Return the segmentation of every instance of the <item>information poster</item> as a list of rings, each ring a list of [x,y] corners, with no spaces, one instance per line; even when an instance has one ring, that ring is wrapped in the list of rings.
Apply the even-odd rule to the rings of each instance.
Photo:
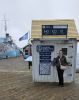
[[[42,75],[50,75],[51,73],[51,63],[40,63],[39,70],[39,74]]]
[[[37,52],[39,52],[39,74],[42,75],[50,75],[51,73],[51,52],[55,51],[54,50],[54,46],[48,45],[40,45],[38,46],[37,47]]]

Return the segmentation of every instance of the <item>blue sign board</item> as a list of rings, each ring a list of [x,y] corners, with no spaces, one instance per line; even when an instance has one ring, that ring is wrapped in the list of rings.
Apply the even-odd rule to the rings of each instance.
[[[49,53],[50,50],[50,52],[54,51],[54,46],[50,45],[38,45],[37,48],[37,52],[41,52],[42,54],[42,52],[47,53]]]
[[[51,52],[55,51],[54,50],[54,46],[50,45],[38,45],[37,48],[37,52],[39,52],[39,64],[40,62],[39,67],[39,74],[42,75],[50,75],[51,73]]]
[[[42,25],[42,35],[67,35],[68,25]]]

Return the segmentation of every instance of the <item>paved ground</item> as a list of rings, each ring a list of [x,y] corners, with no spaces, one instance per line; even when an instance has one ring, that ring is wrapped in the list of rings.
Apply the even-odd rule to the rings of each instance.
[[[6,71],[10,72],[23,71],[27,71],[28,69],[28,63],[26,63],[22,57],[17,58],[19,57],[15,58],[12,58],[0,60],[0,71],[4,71],[8,72]]]
[[[10,59],[0,60],[0,100],[79,100],[79,74],[76,74],[76,79],[75,83],[67,84],[64,85],[66,86],[62,88],[58,87],[56,83],[33,83],[32,80],[31,70],[28,70],[28,64],[25,62],[24,62],[22,58],[14,58]]]

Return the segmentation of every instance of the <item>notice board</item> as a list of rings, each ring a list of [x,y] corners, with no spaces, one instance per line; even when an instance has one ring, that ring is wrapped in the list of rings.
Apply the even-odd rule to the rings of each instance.
[[[42,25],[42,35],[67,35],[68,25]]]
[[[51,52],[55,51],[54,50],[54,46],[50,45],[38,45],[37,48],[37,52],[39,52],[39,74],[42,75],[50,75],[51,73]]]

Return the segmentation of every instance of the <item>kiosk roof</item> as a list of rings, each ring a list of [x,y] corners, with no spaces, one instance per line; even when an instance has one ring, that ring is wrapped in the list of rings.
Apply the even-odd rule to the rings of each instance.
[[[42,37],[42,25],[68,25],[67,38],[74,38],[78,40],[79,40],[79,38],[78,34],[74,20],[70,20],[66,19],[68,20],[33,20],[32,23],[32,27],[31,38],[34,39],[39,39],[43,38],[46,39],[44,38],[50,39],[55,38],[53,39],[58,38],[66,38],[66,35],[43,35]]]

